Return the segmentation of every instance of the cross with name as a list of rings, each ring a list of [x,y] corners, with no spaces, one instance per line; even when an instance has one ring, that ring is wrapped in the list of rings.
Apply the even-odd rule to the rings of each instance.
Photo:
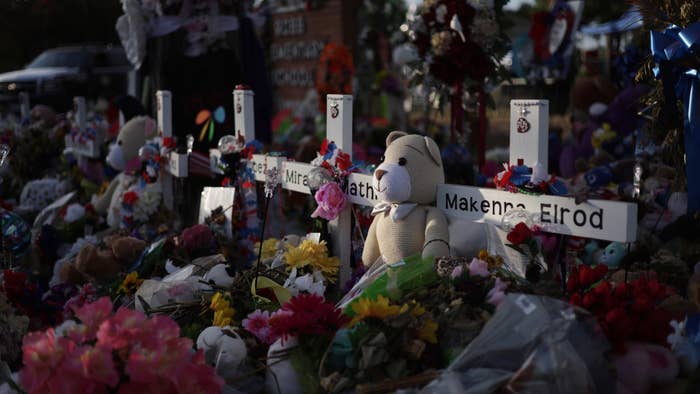
[[[443,210],[451,221],[460,220],[500,225],[502,218],[510,209],[521,208],[532,214],[542,230],[546,232],[620,242],[632,242],[636,240],[637,222],[637,204],[603,200],[591,200],[578,204],[570,197],[519,194],[493,189],[460,185],[442,184],[437,187],[437,207]],[[547,100],[511,100],[510,165],[520,165],[537,166],[547,174],[549,121]],[[307,178],[314,165],[291,161],[283,157],[255,154],[252,160],[253,171],[257,181],[265,182],[265,169],[276,167],[281,171],[281,188],[310,195]],[[352,96],[342,95],[327,95],[327,138],[348,154],[352,154]],[[331,224],[330,229],[334,243],[334,253],[341,259],[340,284],[350,278],[351,228],[349,207]],[[350,203],[363,206],[373,206],[379,201],[372,185],[372,175],[354,173],[349,176],[346,192]],[[236,120],[236,130],[253,139],[255,131],[249,131],[248,122]],[[217,159],[220,154],[215,150],[210,150],[212,171],[218,171]],[[241,110],[242,119],[253,116],[251,104],[248,110]]]

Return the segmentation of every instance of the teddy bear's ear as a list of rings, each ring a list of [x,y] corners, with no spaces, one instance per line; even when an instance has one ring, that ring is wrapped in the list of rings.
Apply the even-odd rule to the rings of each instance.
[[[440,150],[435,141],[432,139],[428,137],[424,136],[424,140],[426,145],[426,147],[430,155],[433,160],[438,166],[442,166]]]
[[[386,145],[387,147],[394,141],[399,138],[407,135],[407,133],[402,131],[393,131],[387,136],[386,141]]]
[[[148,139],[152,138],[156,136],[158,131],[156,121],[150,117],[146,117],[145,121],[144,122],[144,133],[146,138]]]

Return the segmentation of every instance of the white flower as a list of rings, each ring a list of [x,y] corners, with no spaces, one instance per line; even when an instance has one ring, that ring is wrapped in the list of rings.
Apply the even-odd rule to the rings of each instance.
[[[147,221],[151,215],[157,211],[160,205],[162,194],[160,183],[156,182],[156,183],[149,184],[139,193],[139,197],[133,208],[133,216],[136,221]]]
[[[323,275],[320,271],[316,271],[312,274],[307,274],[297,278],[298,273],[297,268],[293,268],[283,286],[289,290],[293,297],[301,292],[305,292],[321,296],[323,296],[325,292],[325,287]]]

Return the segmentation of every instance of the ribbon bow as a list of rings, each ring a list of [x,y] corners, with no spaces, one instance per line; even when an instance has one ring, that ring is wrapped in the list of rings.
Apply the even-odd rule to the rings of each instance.
[[[417,205],[416,203],[391,203],[382,201],[375,205],[373,209],[371,214],[374,216],[381,213],[390,212],[390,215],[393,221],[401,220],[405,218]]]
[[[675,112],[675,103],[677,99],[682,101],[684,107],[683,120],[684,120],[688,202],[688,213],[700,212],[700,172],[692,169],[700,168],[700,110],[698,106],[700,88],[698,76],[698,70],[693,68],[685,62],[689,57],[696,55],[700,44],[700,22],[696,22],[682,29],[674,25],[670,26],[662,32],[651,31],[651,52],[657,64],[653,71],[656,78],[662,80],[665,105],[662,112],[669,113]]]

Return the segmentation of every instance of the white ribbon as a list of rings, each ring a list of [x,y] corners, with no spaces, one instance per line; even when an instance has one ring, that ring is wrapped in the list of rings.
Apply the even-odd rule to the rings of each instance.
[[[391,203],[382,201],[375,205],[373,209],[371,214],[374,216],[380,213],[386,212],[390,212],[390,215],[393,221],[401,220],[405,218],[417,205],[416,203]]]

